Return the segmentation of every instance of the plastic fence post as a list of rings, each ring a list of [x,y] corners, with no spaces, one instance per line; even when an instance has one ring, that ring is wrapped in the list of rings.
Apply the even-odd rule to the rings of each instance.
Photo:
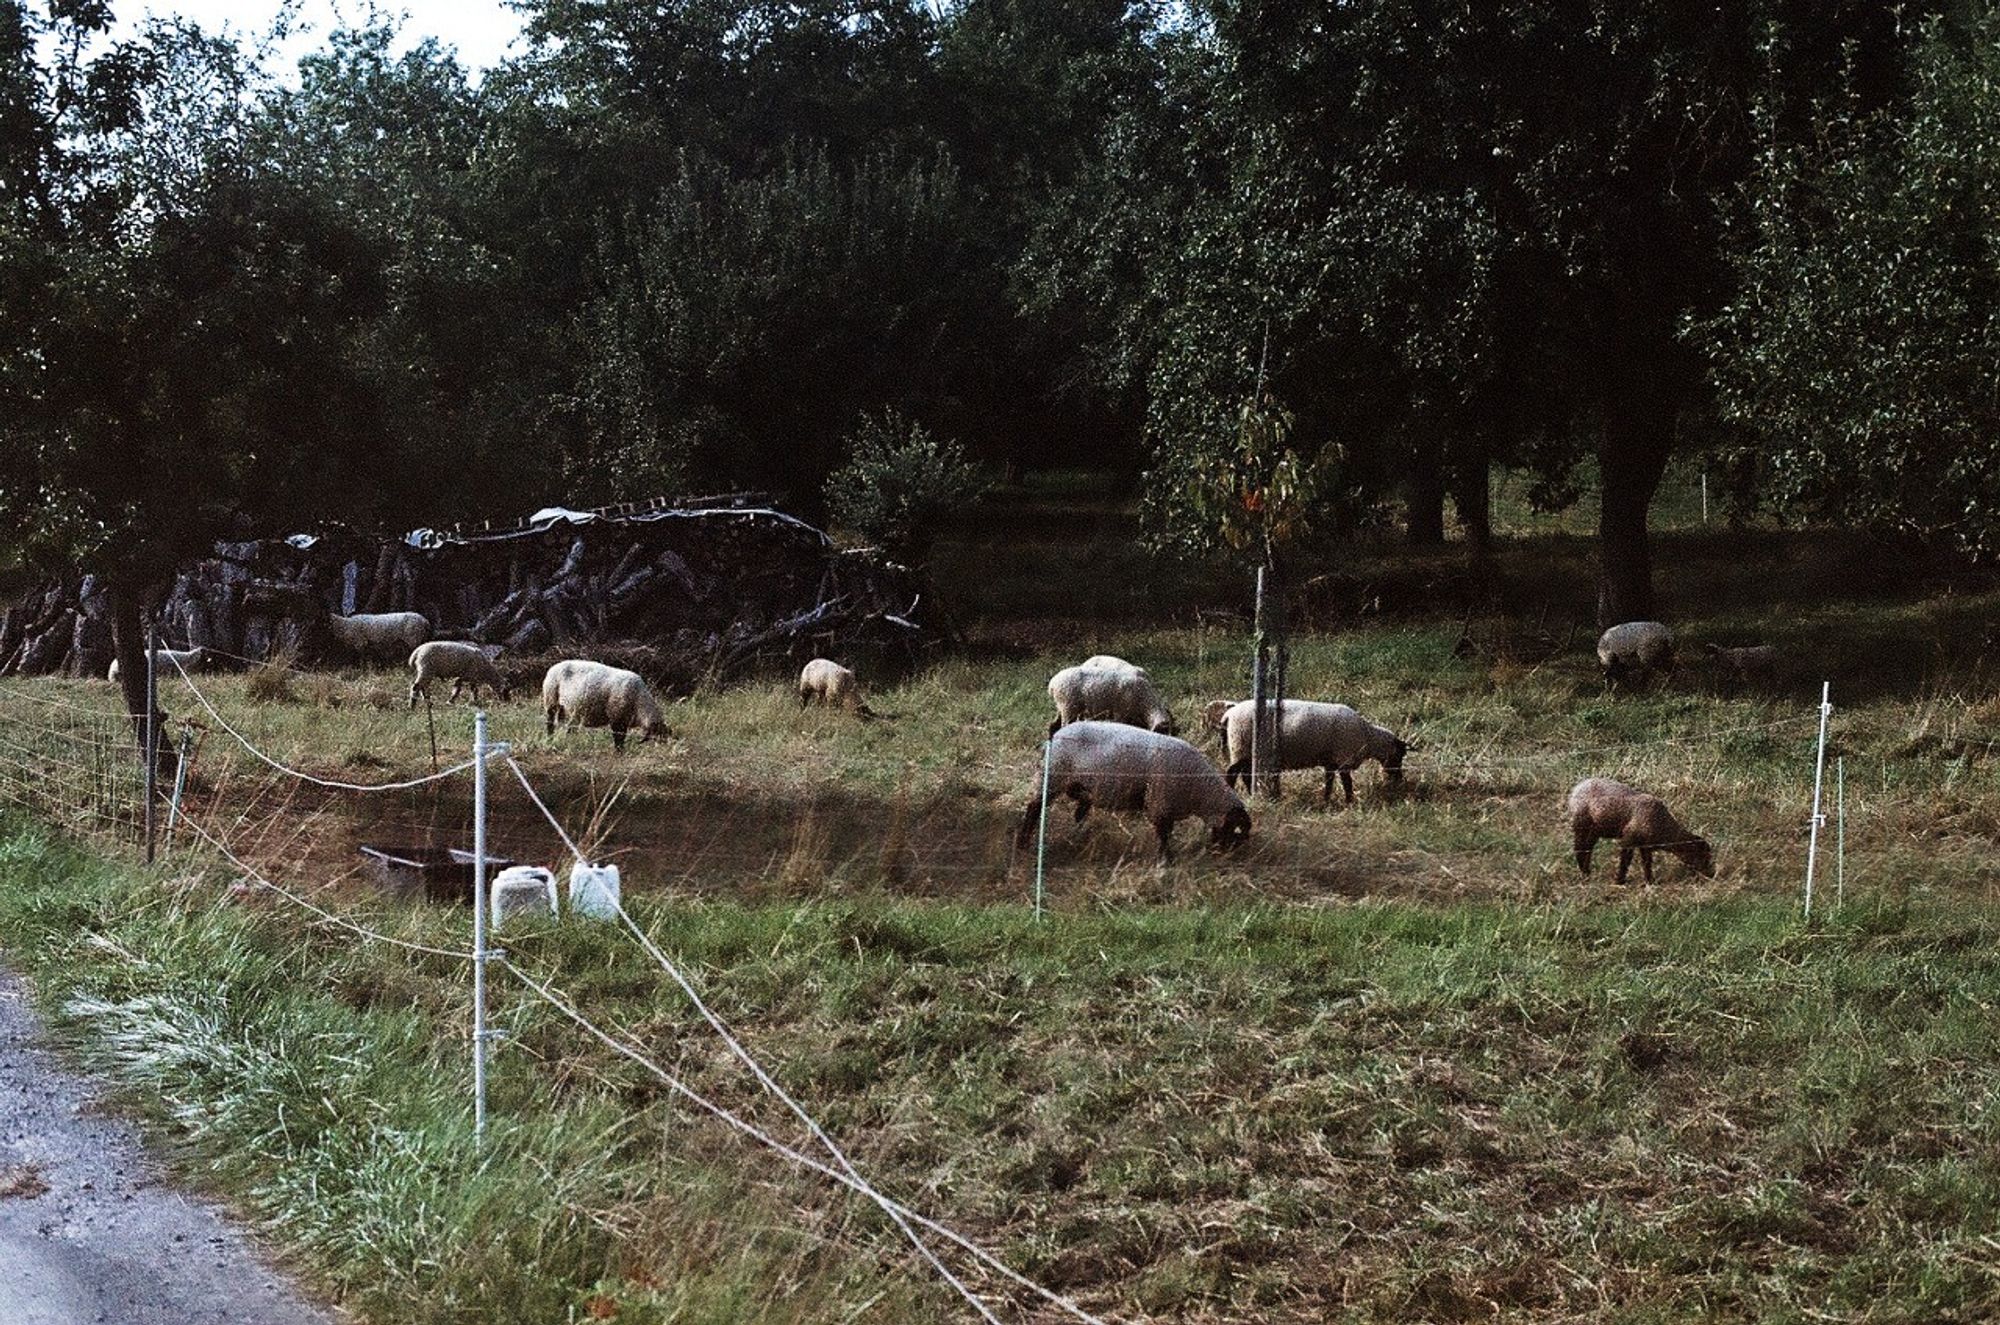
[[[1043,915],[1046,853],[1046,832],[1048,817],[1048,800],[1050,788],[1050,772],[1052,741],[1045,741],[1041,799],[1040,804],[1034,903],[1034,913],[1038,919]]]
[[[486,953],[486,817],[487,808],[486,714],[482,709],[475,714],[474,764],[473,885],[473,1022],[472,1045],[475,1101],[474,1106],[475,1138],[483,1142],[486,1112],[486,1082],[485,1078],[487,1034],[485,997]]]
[[[1837,847],[1836,852],[1836,908],[1844,905],[1844,756],[1839,756],[1836,763],[1837,779],[1836,804]]]
[[[1805,887],[1804,914],[1807,919],[1811,917],[1818,833],[1823,819],[1822,804],[1824,761],[1828,722],[1832,708],[1830,701],[1830,682],[1823,682],[1822,703],[1820,707],[1820,718]]]
[[[177,761],[174,785],[165,832],[164,849],[171,854],[173,836],[185,787],[186,773],[193,733],[191,728],[184,727],[177,752]]]
[[[146,863],[150,865],[155,861],[155,806],[158,748],[157,660],[158,642],[156,619],[149,617],[146,635],[146,671],[145,700],[147,708],[144,730],[144,772],[143,785],[144,807],[144,847]]]

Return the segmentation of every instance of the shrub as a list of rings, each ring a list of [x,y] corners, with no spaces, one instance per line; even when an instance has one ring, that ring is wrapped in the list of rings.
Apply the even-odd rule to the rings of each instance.
[[[890,409],[878,417],[868,416],[850,439],[850,460],[829,477],[826,487],[827,506],[835,522],[881,547],[890,557],[915,567],[923,564],[944,521],[979,500],[987,484],[958,442],[933,438],[920,424]]]

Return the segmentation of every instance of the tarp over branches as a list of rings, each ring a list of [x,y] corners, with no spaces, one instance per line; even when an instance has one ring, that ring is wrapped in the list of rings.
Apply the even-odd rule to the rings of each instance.
[[[286,538],[217,543],[211,556],[178,569],[158,612],[163,645],[182,648],[202,646],[254,661],[288,653],[303,661],[352,661],[325,629],[328,613],[418,611],[430,620],[436,637],[476,640],[518,654],[646,650],[662,679],[689,681],[822,654],[864,655],[887,665],[905,664],[942,634],[941,622],[909,573],[862,552],[842,551],[823,531],[747,496],[576,511],[548,509],[511,527],[415,532],[399,540],[372,539],[341,528]],[[0,615],[0,674],[103,674],[112,656],[107,594],[92,576],[51,581]]]

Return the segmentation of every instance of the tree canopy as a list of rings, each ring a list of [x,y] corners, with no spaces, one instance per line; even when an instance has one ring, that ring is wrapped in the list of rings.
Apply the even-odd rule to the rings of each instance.
[[[103,0],[0,0],[0,435],[7,449],[0,505],[22,557],[133,582],[230,529],[316,523],[435,524],[538,505],[756,486],[816,511],[858,428],[889,413],[989,464],[1105,466],[1139,476],[1155,536],[1188,549],[1229,546],[1216,494],[1244,487],[1245,402],[1283,425],[1289,523],[1335,537],[1398,509],[1415,539],[1442,538],[1447,498],[1480,543],[1491,468],[1523,470],[1545,503],[1573,500],[1595,468],[1606,619],[1654,612],[1645,512],[1676,451],[1727,451],[1743,498],[1801,518],[1863,519],[1990,555],[1996,458],[1989,442],[1993,20],[1983,7],[1767,0],[1716,10],[1597,3],[1153,4],[967,0],[941,6],[529,0],[524,54],[477,78],[430,42],[406,50],[381,22],[335,33],[295,70],[272,70],[236,42],[160,21],[117,41]]]

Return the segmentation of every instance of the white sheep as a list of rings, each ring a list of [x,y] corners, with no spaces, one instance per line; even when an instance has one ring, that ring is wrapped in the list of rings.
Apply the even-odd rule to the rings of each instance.
[[[824,705],[850,709],[863,719],[872,719],[878,715],[864,702],[858,677],[851,669],[824,658],[815,658],[806,664],[800,674],[797,687],[801,710],[816,700]]]
[[[430,682],[450,679],[453,683],[451,699],[457,701],[469,684],[476,704],[480,685],[484,685],[495,691],[503,701],[510,696],[511,686],[495,664],[486,647],[465,641],[430,641],[420,645],[409,654],[408,662],[414,673],[409,693],[410,708],[414,709],[420,695],[428,702]]]
[[[368,660],[375,658],[403,658],[431,637],[431,623],[421,613],[405,611],[379,614],[329,615],[327,623],[329,633],[338,644]]]
[[[1317,767],[1325,770],[1323,802],[1330,801],[1335,775],[1339,777],[1348,804],[1355,802],[1351,773],[1371,758],[1381,764],[1387,784],[1396,785],[1403,780],[1403,760],[1411,746],[1392,731],[1368,720],[1348,705],[1288,699],[1282,707],[1282,725],[1277,727],[1281,772]],[[1233,788],[1239,775],[1249,784],[1255,705],[1248,700],[1232,704],[1221,717],[1229,755],[1225,778]],[[1277,706],[1267,700],[1267,724]]]
[[[1616,625],[1603,632],[1597,645],[1597,653],[1607,685],[1615,685],[1629,676],[1646,677],[1657,671],[1672,671],[1675,659],[1674,637],[1669,627],[1657,621],[1637,621]]]
[[[662,710],[643,678],[634,672],[591,661],[571,659],[554,663],[545,674],[542,690],[547,734],[553,735],[558,720],[573,726],[610,728],[615,748],[622,751],[627,731],[639,730],[641,741],[670,734]]]
[[[1112,655],[1094,655],[1079,664],[1084,667],[1123,671],[1144,675],[1144,669],[1122,658]]]
[[[1706,650],[1712,660],[1729,671],[1738,683],[1769,682],[1774,679],[1781,661],[1780,651],[1776,647],[1768,645],[1729,647],[1707,644]]]
[[[1089,720],[1114,721],[1171,735],[1175,730],[1174,720],[1155,686],[1142,670],[1128,667],[1124,669],[1086,666],[1066,667],[1052,677],[1047,688],[1058,713],[1049,730],[1051,734],[1074,722]]]
[[[1652,884],[1652,851],[1663,850],[1682,860],[1692,871],[1711,878],[1715,872],[1710,843],[1681,825],[1661,799],[1606,777],[1590,777],[1576,784],[1565,801],[1565,815],[1573,833],[1574,853],[1581,873],[1588,875],[1595,842],[1615,838],[1621,847],[1617,883],[1625,884],[1633,853],[1638,852],[1647,884]]]
[[[1252,826],[1246,807],[1208,760],[1194,746],[1174,736],[1107,721],[1085,720],[1065,725],[1050,738],[1047,754],[1046,786],[1052,796],[1067,796],[1077,803],[1075,819],[1081,823],[1094,806],[1110,811],[1143,813],[1155,827],[1162,861],[1171,859],[1171,829],[1180,818],[1198,817],[1210,826],[1212,846],[1229,850],[1248,836]],[[1044,809],[1039,772],[1037,787],[1024,812],[1016,840],[1022,847],[1033,841]]]
[[[154,651],[156,676],[169,677],[175,674],[177,661],[180,669],[190,673],[203,670],[207,664],[208,652],[205,648],[198,647],[188,650],[158,649]],[[107,671],[107,679],[114,684],[120,680],[121,670],[118,660],[114,657]]]

